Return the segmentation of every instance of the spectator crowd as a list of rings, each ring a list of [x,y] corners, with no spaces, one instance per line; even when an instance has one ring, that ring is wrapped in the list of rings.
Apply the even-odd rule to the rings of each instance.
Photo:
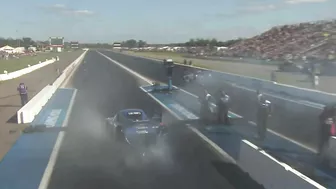
[[[203,39],[192,39],[188,42],[184,43],[165,45],[146,45],[142,47],[138,47],[132,48],[122,47],[122,49],[128,49],[136,51],[163,51],[176,52],[186,54],[191,54],[194,56],[207,56],[234,57],[242,59],[274,61],[287,62],[312,62],[321,61],[334,62],[336,59],[336,20],[331,20],[325,21],[308,22],[290,25],[277,26],[259,35],[246,39],[241,38],[224,42],[217,41],[216,39],[209,40]]]
[[[323,21],[303,23],[292,25],[287,25],[275,27],[257,36],[237,42],[228,48],[230,49],[224,53],[226,56],[247,57],[260,59],[283,60],[303,60],[308,58],[324,60],[330,59],[334,59],[336,48],[336,20],[331,21]]]

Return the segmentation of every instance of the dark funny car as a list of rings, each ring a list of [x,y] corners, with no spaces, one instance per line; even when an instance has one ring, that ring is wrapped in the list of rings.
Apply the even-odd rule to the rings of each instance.
[[[151,119],[147,117],[146,113],[140,109],[126,109],[119,111],[114,117],[106,118],[106,129],[110,132],[117,143],[122,144],[126,144],[139,154],[142,156],[146,156],[150,151],[152,147],[157,145],[163,139],[167,132],[167,128],[161,121],[160,115],[153,116]]]

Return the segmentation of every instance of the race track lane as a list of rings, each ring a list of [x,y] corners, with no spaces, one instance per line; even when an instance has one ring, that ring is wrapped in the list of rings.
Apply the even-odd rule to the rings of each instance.
[[[285,100],[269,97],[266,98],[271,101],[273,105],[273,114],[270,118],[268,127],[273,130],[285,136],[295,140],[311,148],[315,148],[318,143],[318,116],[321,112],[321,110],[305,106]],[[205,87],[210,93],[214,94],[220,87],[224,87],[225,91],[231,96],[232,104],[232,111],[244,117],[248,121],[256,122],[256,116],[255,116],[257,100],[256,102],[256,93],[229,85],[219,78],[214,78],[213,82]],[[146,59],[108,51],[101,50],[102,53],[130,68],[131,69],[136,71],[144,76],[157,81],[167,82],[167,79],[164,67],[156,61]],[[174,69],[173,82],[174,85],[181,87],[192,93],[197,95],[199,94],[203,95],[201,87],[192,84],[187,86],[184,85],[182,80],[183,72],[182,66],[177,65]]]
[[[159,161],[155,161],[147,167],[137,165],[137,159],[133,158],[130,148],[116,144],[109,134],[105,132],[103,119],[108,116],[114,115],[116,111],[125,108],[142,108],[151,114],[153,110],[159,107],[137,87],[139,81],[97,53],[91,51],[86,54],[85,61],[74,75],[72,86],[78,89],[77,95],[72,114],[66,132],[49,185],[49,189],[99,189],[109,188],[118,189],[128,188],[133,189],[163,189],[167,188],[200,189],[209,188],[213,189],[250,188],[257,188],[251,179],[238,170],[236,166],[226,163],[212,152],[209,148],[189,130],[179,124],[172,129],[167,144],[160,147],[156,157]]]

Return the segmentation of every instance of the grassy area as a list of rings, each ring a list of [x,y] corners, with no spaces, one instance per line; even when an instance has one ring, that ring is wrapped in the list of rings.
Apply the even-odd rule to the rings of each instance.
[[[2,59],[0,59],[0,74],[3,74],[5,69],[8,73],[15,71],[28,67],[28,65],[32,66],[39,63],[39,61],[43,62],[47,59],[50,59],[57,56],[61,59],[62,57],[63,56],[69,53],[74,53],[72,52],[59,52],[61,53],[53,52],[45,52],[47,53],[42,52],[40,53],[38,53],[37,56],[24,56],[17,59],[16,58],[12,58],[8,60]]]

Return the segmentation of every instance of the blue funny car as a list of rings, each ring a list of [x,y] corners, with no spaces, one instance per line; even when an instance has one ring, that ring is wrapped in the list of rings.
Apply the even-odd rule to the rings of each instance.
[[[153,145],[156,145],[158,138],[166,134],[166,127],[161,122],[161,116],[155,116],[151,119],[147,117],[146,113],[140,109],[125,109],[120,111],[113,117],[106,119],[106,128],[112,132],[114,139],[118,142],[125,142],[137,149],[144,155],[147,148]]]

